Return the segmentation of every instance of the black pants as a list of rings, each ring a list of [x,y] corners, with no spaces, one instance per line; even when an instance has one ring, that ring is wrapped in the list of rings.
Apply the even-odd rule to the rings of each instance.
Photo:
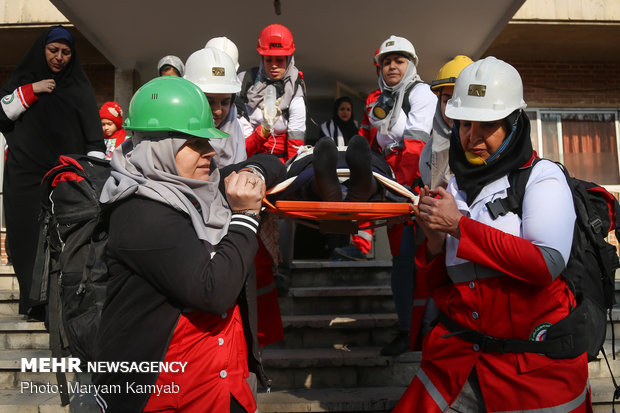
[[[252,412],[247,412],[237,400],[231,394],[230,403],[230,413],[254,413]]]
[[[19,284],[20,291],[19,314],[26,314],[31,307],[38,304],[29,298],[32,281],[33,266],[36,254],[38,236],[39,230],[38,217],[41,207],[40,190],[39,186],[15,188],[6,184],[5,180],[4,200],[7,236],[10,240],[11,246],[11,257],[13,265]]]

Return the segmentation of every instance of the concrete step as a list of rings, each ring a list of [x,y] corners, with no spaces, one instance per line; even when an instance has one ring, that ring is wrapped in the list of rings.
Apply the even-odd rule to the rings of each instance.
[[[335,346],[331,348],[280,349],[274,349],[267,347],[263,349],[262,359],[266,368],[295,368],[318,367],[363,366],[368,366],[372,367],[406,363],[419,363],[421,360],[421,351],[408,352],[396,357],[385,357],[380,354],[380,348],[376,347],[359,347]]]
[[[21,359],[24,358],[30,359],[31,358],[44,358],[51,357],[51,350],[47,349],[32,349],[28,350],[3,350],[0,354],[0,371],[15,370],[21,370]]]
[[[341,286],[348,287],[362,285],[390,285],[391,271],[391,261],[381,261],[377,260],[361,261],[307,261],[295,260],[292,264],[291,287]]]
[[[3,393],[5,389],[21,389],[22,383],[26,384],[31,383],[38,385],[50,383],[56,383],[56,377],[54,373],[30,372],[21,372],[21,358],[44,358],[51,357],[51,350],[39,349],[37,350],[3,350],[0,354],[0,387]],[[72,375],[67,376],[72,378]]]
[[[613,355],[613,348],[611,340],[606,340],[604,344],[604,348],[607,356],[608,366],[602,353],[599,353],[597,359],[588,363],[589,373],[589,377],[594,378],[609,378],[612,373],[616,380],[620,382],[620,340],[616,340],[615,347],[615,352],[616,356],[614,360]],[[611,373],[610,372],[611,367]]]
[[[12,266],[0,265],[0,290],[4,290],[19,291],[19,286]]]
[[[374,286],[330,286],[308,287],[296,287],[289,290],[288,296],[278,298],[282,314],[296,315],[311,314],[326,314],[371,313],[394,313],[395,309],[391,288],[386,285],[378,285]]]
[[[60,403],[60,399],[57,394],[48,392],[33,394],[23,394],[18,390],[2,390],[0,393],[0,413],[66,413],[71,412],[70,406],[61,407]],[[100,410],[90,410],[93,413]],[[79,410],[73,410],[77,412]]]
[[[397,316],[393,313],[379,314],[297,315],[286,315],[282,316],[284,331],[284,340],[270,345],[276,348],[331,348],[335,345],[342,346],[382,346],[390,342],[396,334]]]
[[[620,307],[616,306],[612,310],[613,330],[614,334],[612,337],[612,326],[608,316],[607,319],[607,323],[606,340],[611,340],[613,336],[616,340],[620,340]]]
[[[62,408],[60,398],[54,386],[56,382],[52,381],[49,386],[35,386],[22,392],[19,389],[15,390],[2,390],[0,393],[0,413],[99,413],[100,409],[97,405],[93,396],[89,394],[75,394],[70,396],[70,404]],[[90,379],[81,375],[78,380],[82,384],[90,383]]]
[[[378,387],[337,388],[323,389],[297,389],[273,390],[269,393],[259,392],[257,399],[259,411],[263,413],[326,412],[357,412],[376,413],[391,412],[405,390],[406,386],[385,386]],[[0,394],[0,413],[65,413],[69,412],[84,413],[97,413],[99,409],[89,395],[74,396],[71,401],[71,405],[64,408],[60,406],[59,395],[52,393],[42,393],[24,394],[17,390],[3,390]],[[611,411],[611,398],[613,394],[613,384],[607,379],[591,379],[594,407],[594,413],[607,413]]]
[[[305,389],[274,391],[270,393],[258,393],[258,408],[261,413],[294,412],[390,412],[405,391],[406,387],[392,386],[378,387],[339,388],[323,389]]]
[[[610,378],[610,372],[608,367],[605,361],[601,356],[596,360],[592,361],[588,363],[588,373],[590,378]],[[620,360],[616,359],[617,360],[608,359],[612,372],[615,378],[620,379]]]
[[[612,411],[612,403],[614,391],[613,381],[608,377],[595,377],[589,379],[591,387],[592,393],[593,411],[596,413],[608,413]]]
[[[0,315],[14,315],[18,313],[19,309],[19,291],[11,290],[6,290],[0,289]]]
[[[289,295],[296,298],[332,297],[355,297],[378,296],[392,296],[392,292],[390,286],[320,286],[318,287],[305,287],[291,288]]]
[[[384,357],[380,355],[380,347],[337,347],[333,348],[283,349],[265,349],[263,356],[266,373],[272,381],[272,389],[317,388],[362,387],[384,386],[386,382],[396,386],[404,386],[408,385],[418,369],[421,356],[420,352],[406,353],[398,357]]]
[[[19,290],[19,285],[17,279],[14,275],[10,274],[10,275],[0,273],[0,290],[3,290],[12,291],[18,294]]]
[[[389,327],[393,325],[393,323],[397,318],[396,314],[391,313],[387,314],[383,313],[378,313],[374,314],[371,313],[367,314],[343,314],[309,315],[286,315],[282,317],[283,325],[286,328],[311,328],[334,329],[359,329]]]
[[[20,315],[8,316],[4,315],[0,317],[0,351],[10,350],[49,349],[49,336],[42,322],[28,322]]]
[[[0,274],[16,274],[12,265],[0,265]],[[619,278],[620,280],[620,277]]]
[[[406,389],[406,386],[385,386],[383,387],[367,387],[349,388],[276,390],[269,393],[259,393],[257,398],[260,413],[296,412],[390,412],[394,407]],[[613,384],[610,379],[591,379],[593,406],[594,413],[611,413],[613,392]]]

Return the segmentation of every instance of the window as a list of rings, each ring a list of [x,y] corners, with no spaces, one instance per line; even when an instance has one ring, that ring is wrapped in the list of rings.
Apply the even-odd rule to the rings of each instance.
[[[532,129],[531,137],[533,146],[539,156],[561,162],[565,165],[572,175],[581,179],[598,183],[616,191],[620,189],[619,135],[618,116],[618,111],[601,111],[537,109],[527,111],[530,118]]]

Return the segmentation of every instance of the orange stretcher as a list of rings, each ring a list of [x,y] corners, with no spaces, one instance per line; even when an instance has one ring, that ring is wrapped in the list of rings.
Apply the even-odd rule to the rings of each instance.
[[[346,220],[350,220],[365,221],[409,216],[413,214],[412,204],[406,203],[374,202],[333,202],[311,201],[290,201],[280,200],[274,205],[268,201],[264,201],[265,205],[269,211],[288,217],[295,218],[321,220],[335,220],[339,221]]]
[[[309,226],[319,228],[323,232],[354,232],[360,229],[372,228],[388,224],[409,221],[413,219],[413,204],[417,203],[418,197],[402,185],[382,175],[373,172],[375,178],[387,188],[397,192],[411,200],[411,203],[377,202],[335,202],[313,201],[299,201],[277,200],[275,205],[265,198],[263,202],[268,211],[290,218],[320,222],[316,224],[304,223]],[[268,196],[282,191],[290,185],[296,177],[288,179],[266,192]],[[348,179],[348,169],[338,169],[339,178]],[[358,222],[364,226],[358,226]]]

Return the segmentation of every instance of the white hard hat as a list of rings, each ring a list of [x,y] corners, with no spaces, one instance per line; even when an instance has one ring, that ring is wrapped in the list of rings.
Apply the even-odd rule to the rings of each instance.
[[[522,80],[517,70],[509,64],[494,57],[490,56],[473,63],[464,68],[457,78],[452,98],[447,102],[446,111],[446,116],[453,119],[485,122],[503,119],[518,109],[523,109],[527,106],[523,98],[523,89]]]
[[[231,40],[226,37],[216,37],[211,39],[206,43],[205,48],[209,47],[221,50],[230,56],[234,63],[236,71],[239,67],[238,59],[239,55],[237,46]]]
[[[162,67],[167,64],[175,68],[179,73],[181,77],[184,75],[184,66],[180,58],[171,54],[160,59],[157,65],[157,71],[159,75]]]
[[[233,61],[226,53],[218,49],[208,47],[194,52],[188,59],[186,63],[186,72],[184,78],[191,81],[198,86],[206,93],[238,93],[241,89],[241,83],[237,77]]]
[[[378,52],[375,56],[376,63],[380,65],[382,60],[385,55],[393,53],[406,54],[413,61],[414,65],[418,65],[419,60],[416,54],[414,47],[410,41],[402,37],[391,35],[387,40],[383,41],[380,47]]]

